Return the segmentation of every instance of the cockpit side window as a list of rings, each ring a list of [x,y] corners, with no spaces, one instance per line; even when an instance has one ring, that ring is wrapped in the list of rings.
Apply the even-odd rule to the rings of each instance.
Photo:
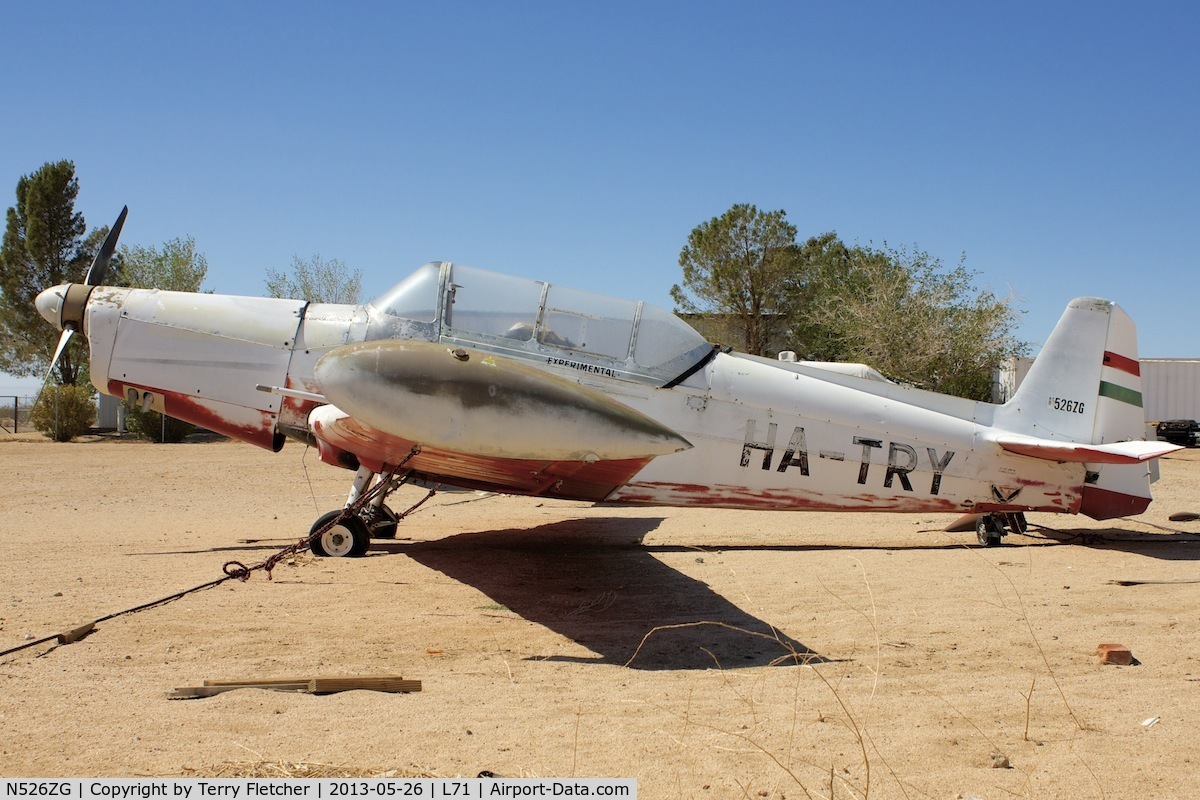
[[[543,344],[590,353],[621,361],[628,359],[633,331],[633,324],[638,304],[634,302],[551,285],[537,338]]]
[[[513,277],[455,265],[451,274],[451,298],[444,326],[456,330],[526,341],[532,337],[544,286],[543,282]]]
[[[641,316],[634,353],[634,362],[645,367],[665,367],[674,364],[682,356],[690,356],[694,353],[707,354],[709,348],[704,337],[676,316],[656,306],[644,305]]]

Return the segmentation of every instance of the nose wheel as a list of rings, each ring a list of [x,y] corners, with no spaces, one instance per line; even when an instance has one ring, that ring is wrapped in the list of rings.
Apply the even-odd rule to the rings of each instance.
[[[341,509],[328,512],[320,517],[313,523],[306,543],[313,554],[319,557],[357,557],[366,554],[372,538],[394,539],[400,521],[437,493],[437,486],[432,487],[424,498],[401,514],[394,513],[385,503],[386,498],[407,482],[410,473],[397,476],[403,465],[420,452],[415,446],[406,458],[376,481],[377,474],[366,467],[359,467],[345,506]]]

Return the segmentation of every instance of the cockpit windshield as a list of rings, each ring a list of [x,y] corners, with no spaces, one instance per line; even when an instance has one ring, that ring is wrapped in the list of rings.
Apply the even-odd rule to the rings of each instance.
[[[710,354],[711,347],[702,336],[676,316],[652,305],[446,263],[429,263],[370,303],[373,314],[420,323],[434,323],[437,339],[468,343],[495,351],[557,356],[557,363],[601,364],[613,375],[671,380]]]
[[[421,267],[383,294],[371,301],[368,305],[385,316],[421,322],[434,323],[439,303],[439,287],[441,263],[430,263]]]

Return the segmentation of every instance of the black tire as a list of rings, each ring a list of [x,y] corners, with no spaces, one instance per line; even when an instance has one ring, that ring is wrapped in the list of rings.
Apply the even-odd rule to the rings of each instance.
[[[370,534],[365,523],[356,515],[350,515],[311,542],[310,549],[317,557],[359,557],[365,554],[370,544]],[[329,511],[317,519],[309,530],[311,535],[341,515],[341,510]]]
[[[1024,512],[1015,512],[1006,515],[1008,527],[1011,532],[1019,535],[1027,533],[1028,529],[1028,524]]]
[[[992,515],[983,515],[978,520],[976,524],[977,540],[979,544],[985,547],[991,547],[998,546],[1001,542],[1001,534],[998,523]]]
[[[386,539],[391,540],[396,539],[399,521],[397,515],[385,505],[380,507],[376,513],[375,521],[370,524],[370,534],[372,539]]]
[[[398,523],[387,523],[373,529],[371,534],[372,538],[393,540],[397,537]]]

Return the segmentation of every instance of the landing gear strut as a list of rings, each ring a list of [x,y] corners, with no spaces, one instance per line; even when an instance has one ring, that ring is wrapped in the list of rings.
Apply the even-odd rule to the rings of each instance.
[[[386,499],[406,482],[411,474],[407,472],[396,478],[398,466],[375,481],[377,473],[365,467],[359,467],[346,502],[342,509],[331,511],[319,517],[310,529],[310,550],[318,557],[357,557],[366,554],[372,538],[394,539],[400,520],[435,494],[436,487],[422,500],[402,514],[397,514],[385,504]]]
[[[976,524],[977,539],[980,545],[991,547],[1000,545],[1002,538],[1010,532],[1020,534],[1026,533],[1028,529],[1028,524],[1023,512],[1003,512],[1005,513],[987,514],[980,516]]]
[[[399,517],[383,503],[387,497],[404,483],[404,478],[384,477],[380,482],[387,481],[387,486],[377,485],[371,490],[377,474],[366,467],[359,467],[345,504],[342,509],[327,512],[316,520],[310,530],[310,536],[327,527],[323,533],[311,541],[310,550],[318,557],[359,557],[367,552],[372,538],[395,538]]]

